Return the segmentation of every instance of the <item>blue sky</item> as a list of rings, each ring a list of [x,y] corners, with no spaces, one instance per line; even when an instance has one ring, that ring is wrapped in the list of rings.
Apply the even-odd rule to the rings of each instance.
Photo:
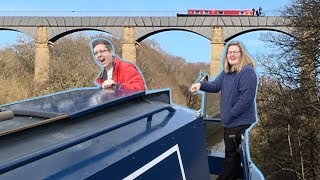
[[[93,0],[89,1],[79,0],[50,0],[52,1],[38,0],[21,0],[7,1],[1,1],[0,12],[0,16],[16,15],[23,14],[21,11],[42,11],[45,16],[49,14],[43,11],[53,11],[50,15],[55,13],[62,15],[74,11],[86,11],[79,14],[95,14],[94,11],[112,11],[118,15],[126,16],[127,15],[148,15],[150,16],[165,15],[171,16],[176,14],[176,12],[184,12],[188,9],[251,9],[261,6],[268,16],[275,14],[275,11],[281,9],[291,1],[289,0],[210,0],[139,0],[120,0],[116,1],[104,0]],[[156,40],[165,51],[173,55],[182,57],[191,62],[201,61],[206,62],[210,62],[210,41],[198,35],[189,32],[179,31],[168,31],[148,37],[149,39]],[[255,58],[255,54],[266,51],[265,43],[258,40],[261,32],[252,32],[238,37],[234,39],[242,42],[247,48],[250,54]],[[19,33],[11,31],[0,30],[0,47],[16,42]]]

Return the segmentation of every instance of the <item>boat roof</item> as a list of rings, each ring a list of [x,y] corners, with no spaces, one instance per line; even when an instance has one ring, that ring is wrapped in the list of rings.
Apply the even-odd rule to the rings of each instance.
[[[113,92],[108,94],[100,89],[82,89],[24,101],[0,107],[3,108],[37,110],[54,112],[55,113],[67,113],[71,117],[65,117],[60,120],[23,130],[1,136],[0,137],[1,144],[6,144],[0,147],[0,174],[4,172],[3,177],[8,177],[23,178],[27,173],[29,177],[36,166],[37,172],[33,177],[35,178],[44,177],[62,177],[67,179],[82,178],[88,177],[103,167],[108,167],[142,148],[146,147],[152,144],[158,143],[155,147],[171,146],[170,141],[175,139],[172,133],[177,133],[176,138],[185,136],[178,129],[188,126],[188,128],[199,130],[200,131],[203,125],[202,121],[195,116],[195,111],[187,111],[183,108],[170,106],[170,93],[167,91],[149,94],[145,94],[145,92]],[[30,120],[35,121],[43,121],[47,118],[39,117],[18,116],[10,120],[0,122],[1,129],[5,123],[9,124],[15,121],[25,122]],[[169,138],[163,142],[159,140],[165,137]],[[197,146],[200,151],[205,147]],[[46,168],[50,165],[50,169]]]

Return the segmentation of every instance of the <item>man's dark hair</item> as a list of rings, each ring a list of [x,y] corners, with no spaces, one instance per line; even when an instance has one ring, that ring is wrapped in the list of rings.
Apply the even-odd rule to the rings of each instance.
[[[103,39],[97,39],[93,40],[91,44],[92,48],[93,48],[99,44],[104,44],[105,46],[108,50],[112,50],[113,52],[113,46],[109,40]]]

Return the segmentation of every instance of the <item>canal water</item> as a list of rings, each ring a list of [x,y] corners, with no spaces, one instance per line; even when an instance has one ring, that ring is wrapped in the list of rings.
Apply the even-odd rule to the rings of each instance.
[[[223,138],[223,128],[219,122],[206,122],[206,136],[207,148],[212,152],[220,152],[224,153],[225,148]]]

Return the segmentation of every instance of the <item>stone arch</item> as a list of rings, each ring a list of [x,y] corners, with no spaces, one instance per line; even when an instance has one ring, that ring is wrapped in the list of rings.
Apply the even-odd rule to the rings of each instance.
[[[92,30],[102,32],[108,33],[115,36],[114,34],[101,29],[91,28],[74,28],[76,29],[72,29],[56,35],[55,36],[50,38],[49,41],[50,42],[54,43],[56,41],[61,38],[65,36],[76,32],[85,31]]]
[[[140,35],[142,36],[137,37],[136,41],[139,42],[140,42],[145,39],[151,36],[162,32],[173,31],[181,31],[190,32],[196,34],[205,38],[209,40],[210,41],[211,39],[205,35],[202,34],[196,31],[184,28],[161,28],[163,29],[154,30],[156,31],[151,31],[147,33]]]
[[[5,28],[7,27],[1,28],[0,26],[0,31],[4,30],[7,31],[12,31],[24,34],[34,39],[36,39],[36,35],[33,30],[31,31],[23,30],[19,30],[22,28]]]
[[[230,37],[226,37],[225,40],[225,42],[227,42],[236,37],[250,32],[261,31],[270,31],[283,33],[289,36],[295,37],[293,35],[288,32],[272,28],[253,28],[251,29],[250,29],[243,31],[240,32],[232,35]]]

